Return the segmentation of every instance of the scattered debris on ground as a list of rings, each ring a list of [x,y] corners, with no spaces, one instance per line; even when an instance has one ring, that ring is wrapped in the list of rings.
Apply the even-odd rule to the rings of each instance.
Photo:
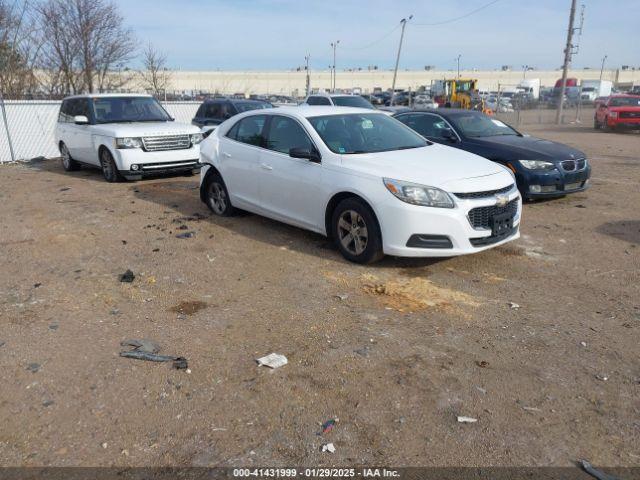
[[[476,423],[478,420],[476,418],[464,416],[459,416],[458,415],[457,420],[459,423]]]
[[[283,355],[275,353],[270,353],[272,354],[267,355],[256,360],[259,366],[266,366],[270,368],[274,369],[278,368],[287,364],[288,362],[287,358]]]
[[[348,299],[350,297],[346,294],[340,294],[336,295],[336,298],[342,301],[344,301]]]
[[[134,281],[135,277],[134,273],[129,269],[127,269],[124,273],[119,276],[119,281],[123,283],[131,283]]]
[[[37,373],[40,370],[41,366],[39,363],[29,363],[26,369],[31,372],[33,373]]]
[[[194,231],[191,231],[182,233],[176,235],[176,238],[182,239],[186,239],[190,238],[195,237],[196,233]]]
[[[481,368],[485,368],[489,366],[489,362],[483,360],[481,361],[475,361],[476,365]]]
[[[520,308],[520,305],[514,302],[509,302],[509,304],[510,308],[516,310]]]
[[[321,451],[323,452],[335,453],[336,449],[333,443],[328,443],[323,445],[322,444]]]
[[[321,434],[325,434],[330,432],[335,426],[338,422],[339,420],[338,418],[334,418],[329,420],[322,424]]]
[[[130,346],[134,349],[126,351],[121,351],[119,355],[122,357],[155,362],[173,362],[173,368],[181,370],[188,370],[188,361],[183,357],[167,355],[160,355],[157,353],[161,348],[153,341],[143,339],[139,340],[135,339],[121,342],[121,346]]]
[[[581,465],[584,470],[589,474],[599,480],[618,480],[616,476],[609,475],[593,467],[589,462],[585,460],[581,460]]]

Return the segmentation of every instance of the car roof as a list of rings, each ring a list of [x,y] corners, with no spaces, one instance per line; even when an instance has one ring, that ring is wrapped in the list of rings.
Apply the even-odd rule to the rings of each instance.
[[[69,96],[64,98],[64,100],[70,99],[83,98],[109,98],[132,97],[147,97],[151,98],[153,96],[149,94],[122,93],[100,93],[96,94],[82,94]]]
[[[339,93],[329,93],[324,92],[320,93],[310,94],[309,97],[316,96],[333,98],[338,97],[350,97],[359,96],[359,94]]]
[[[256,104],[260,104],[269,103],[265,100],[255,99],[246,99],[222,97],[218,97],[216,98],[208,98],[204,100],[204,103],[225,102],[227,101],[232,102],[243,102]]]
[[[397,114],[416,113],[427,113],[436,114],[440,115],[444,117],[457,116],[464,114],[469,114],[484,115],[483,112],[478,111],[474,110],[462,109],[440,108],[436,110],[413,109],[405,111],[400,112]]]
[[[303,104],[299,106],[284,106],[272,109],[254,110],[246,113],[245,116],[252,115],[276,115],[282,113],[287,114],[301,118],[310,118],[322,116],[353,114],[374,114],[387,115],[381,111],[363,108],[327,106],[312,106]]]

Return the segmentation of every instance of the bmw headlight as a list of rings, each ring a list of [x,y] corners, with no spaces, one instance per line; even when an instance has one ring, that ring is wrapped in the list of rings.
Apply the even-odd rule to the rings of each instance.
[[[399,199],[407,203],[417,205],[442,208],[454,208],[454,203],[452,199],[447,193],[440,189],[434,187],[416,184],[408,182],[386,178],[383,181],[386,188],[395,196]]]
[[[190,137],[191,143],[192,145],[196,145],[202,142],[204,138],[203,134],[201,133],[197,133],[195,134],[191,134]]]
[[[141,138],[131,137],[126,137],[122,138],[116,138],[116,148],[120,149],[124,149],[141,148],[142,146],[142,142]]]
[[[551,162],[543,160],[517,160],[524,168],[531,170],[551,170],[555,168],[555,164]]]

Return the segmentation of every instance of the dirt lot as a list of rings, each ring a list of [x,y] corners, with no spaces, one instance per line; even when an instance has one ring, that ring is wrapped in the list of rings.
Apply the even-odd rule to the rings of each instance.
[[[248,214],[226,220],[211,216],[198,197],[197,179],[180,177],[110,185],[95,170],[65,174],[56,160],[0,167],[0,318],[0,465],[180,465],[348,465],[568,465],[583,457],[600,466],[640,466],[640,260],[640,135],[596,133],[587,126],[534,127],[522,130],[584,149],[593,163],[593,187],[586,193],[525,206],[521,240],[474,256],[437,260],[387,259],[371,267],[347,264],[323,237]],[[119,358],[121,340],[141,337],[156,340],[164,353],[186,356],[192,373],[172,369],[170,365]],[[272,352],[286,354],[290,364],[276,370],[258,367],[253,359]],[[318,436],[321,422],[338,416],[339,422],[331,432]],[[117,277],[129,268],[137,275],[133,283],[120,283]],[[458,414],[478,418],[475,424],[457,423]],[[325,442],[335,443],[334,455],[318,451]],[[176,239],[176,234],[195,231],[194,238]]]

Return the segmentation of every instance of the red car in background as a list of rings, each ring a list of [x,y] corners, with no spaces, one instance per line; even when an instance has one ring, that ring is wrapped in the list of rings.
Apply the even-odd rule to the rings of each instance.
[[[605,101],[597,103],[594,119],[594,128],[599,129],[610,130],[619,128],[634,129],[640,130],[640,95],[611,95]]]

